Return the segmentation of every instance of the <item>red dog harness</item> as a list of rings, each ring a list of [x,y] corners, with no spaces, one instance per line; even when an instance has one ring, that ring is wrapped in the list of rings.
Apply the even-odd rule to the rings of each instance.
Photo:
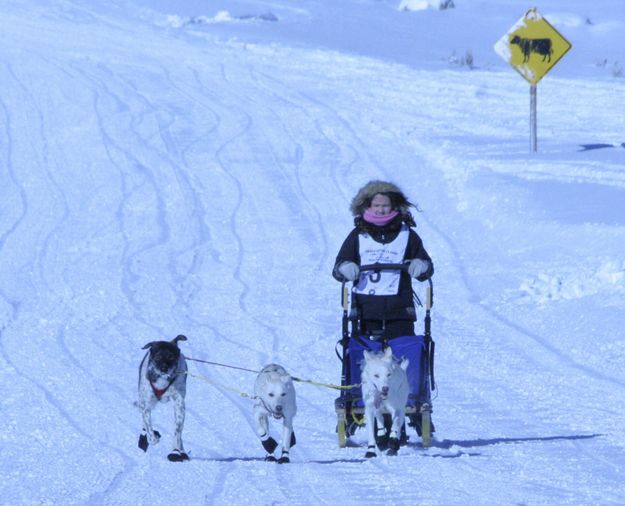
[[[160,401],[161,398],[166,392],[173,382],[173,378],[166,387],[162,389],[158,389],[150,380],[150,385],[156,398]]]

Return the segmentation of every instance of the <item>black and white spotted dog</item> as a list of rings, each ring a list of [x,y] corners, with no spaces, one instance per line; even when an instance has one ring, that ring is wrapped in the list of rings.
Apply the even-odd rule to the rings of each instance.
[[[184,461],[190,459],[183,449],[182,434],[185,416],[185,405],[187,370],[187,366],[185,358],[178,347],[178,341],[186,341],[187,337],[179,335],[171,341],[154,341],[147,344],[142,348],[148,350],[141,363],[139,371],[138,394],[137,406],[142,411],[143,429],[139,438],[138,447],[146,452],[149,445],[159,443],[160,433],[152,428],[151,412],[158,403],[172,401],[174,410],[175,425],[174,444],[168,459],[175,462]]]

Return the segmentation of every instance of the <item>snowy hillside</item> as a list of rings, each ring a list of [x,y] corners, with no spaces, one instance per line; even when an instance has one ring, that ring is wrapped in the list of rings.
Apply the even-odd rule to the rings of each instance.
[[[455,1],[454,9],[398,9],[401,0],[179,0],[4,0],[0,12],[0,407],[0,505],[257,504],[587,505],[624,504],[625,298],[625,45],[625,4],[620,0],[546,0],[537,7],[574,47],[538,86],[538,153],[529,153],[529,86],[493,50],[494,43],[531,7],[512,0]],[[348,203],[361,185],[374,177],[396,181],[419,206],[418,231],[435,263],[433,336],[437,344],[436,375],[439,388],[434,402],[435,442],[424,449],[414,431],[398,456],[365,460],[366,434],[357,431],[349,448],[337,448],[333,389],[300,382],[291,465],[268,464],[253,428],[251,394],[254,373],[190,361],[184,440],[190,462],[168,462],[173,421],[170,405],[158,406],[153,419],[164,440],[145,453],[136,447],[142,419],[135,406],[138,368],[147,342],[187,335],[180,348],[189,357],[255,370],[276,361],[297,377],[334,385],[340,381],[340,364],[333,351],[341,329],[340,285],[330,276],[336,253],[352,225]]]

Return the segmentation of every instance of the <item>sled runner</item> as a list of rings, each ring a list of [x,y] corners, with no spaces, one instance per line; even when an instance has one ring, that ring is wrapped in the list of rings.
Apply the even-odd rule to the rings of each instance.
[[[407,371],[410,390],[406,411],[406,416],[409,426],[413,427],[421,438],[424,447],[429,447],[434,429],[431,421],[432,403],[431,392],[436,389],[434,377],[434,356],[435,344],[431,335],[431,319],[430,312],[433,302],[433,284],[429,278],[425,299],[424,335],[398,337],[387,340],[371,338],[360,334],[358,316],[350,306],[351,297],[345,282],[342,283],[342,338],[336,343],[336,353],[342,364],[341,386],[346,387],[335,401],[335,408],[337,416],[337,433],[339,447],[345,447],[350,436],[368,421],[364,419],[364,407],[360,385],[360,363],[365,351],[383,351],[389,346],[397,359],[407,358],[409,362]],[[385,270],[405,270],[406,266],[402,264],[376,264],[361,266],[360,271],[372,271],[376,273]],[[391,421],[390,414],[384,414],[384,426],[389,429]],[[405,425],[402,429],[402,441],[405,445],[407,438]],[[421,302],[415,294],[417,305],[422,306]],[[378,447],[383,446],[384,441],[378,441]]]

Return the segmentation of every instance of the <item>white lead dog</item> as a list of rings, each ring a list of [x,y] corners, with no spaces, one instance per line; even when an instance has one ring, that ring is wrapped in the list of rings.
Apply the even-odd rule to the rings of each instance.
[[[368,438],[368,447],[365,458],[376,457],[376,434],[374,428],[374,418],[377,423],[377,438],[388,438],[388,450],[387,455],[397,455],[401,431],[405,421],[405,410],[409,392],[409,388],[406,370],[409,361],[405,358],[400,362],[393,357],[391,348],[387,347],[383,353],[364,351],[364,362],[361,376],[363,400],[365,407],[365,416]],[[383,415],[385,412],[390,414],[392,421],[390,435],[388,435],[384,423]]]
[[[269,435],[269,427],[268,420],[270,416],[278,420],[282,420],[283,429],[282,434],[282,450],[281,457],[276,462],[281,463],[290,463],[289,451],[296,441],[293,429],[293,419],[297,411],[295,391],[292,378],[281,365],[269,364],[260,371],[256,379],[254,389],[256,401],[254,408],[254,418],[256,425],[256,432],[268,454],[264,460],[271,461],[276,461],[273,453],[278,445],[274,438]]]

